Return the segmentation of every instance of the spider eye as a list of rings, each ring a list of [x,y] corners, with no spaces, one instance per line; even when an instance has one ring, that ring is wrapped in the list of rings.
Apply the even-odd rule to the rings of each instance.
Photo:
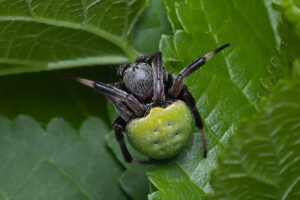
[[[136,59],[136,63],[141,63],[142,62],[147,64],[151,66],[151,58],[148,56],[141,56]]]
[[[124,73],[129,66],[130,68],[130,64],[129,63],[125,63],[123,64],[118,68],[117,75],[121,78],[123,78]]]

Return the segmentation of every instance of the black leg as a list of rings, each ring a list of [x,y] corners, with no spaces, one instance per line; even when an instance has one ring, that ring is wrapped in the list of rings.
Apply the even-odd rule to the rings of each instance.
[[[118,69],[117,74],[119,77],[119,78],[123,79],[124,71],[125,73],[126,69],[130,67],[130,63],[125,63],[121,65],[120,65]]]
[[[60,74],[71,79],[76,81],[80,83],[93,88],[107,97],[110,98],[116,99],[124,103],[134,112],[136,116],[142,116],[145,112],[147,107],[143,104],[137,99],[132,95],[127,93],[127,92],[112,85],[106,84],[100,82],[96,82],[89,80],[72,76],[68,74],[62,73],[60,71]]]
[[[175,97],[177,97],[181,91],[184,85],[183,81],[186,78],[191,74],[202,66],[212,57],[219,52],[225,48],[229,46],[229,44],[226,44],[211,52],[206,54],[204,57],[201,57],[199,58],[190,65],[182,70],[178,76],[174,81],[172,87],[168,90],[169,94]]]
[[[126,162],[130,163],[143,164],[151,164],[151,162],[149,161],[144,161],[134,160],[130,154],[126,146],[123,134],[123,130],[124,131],[126,126],[126,122],[120,117],[118,117],[113,123],[113,125],[115,133],[116,138],[120,145],[121,150],[124,158]]]
[[[207,146],[205,134],[203,127],[202,121],[200,115],[198,111],[193,97],[190,92],[189,92],[187,87],[184,85],[181,92],[178,97],[186,103],[190,108],[193,114],[195,119],[195,123],[197,127],[200,131],[202,139],[204,152],[204,158],[206,158],[207,154]]]
[[[145,105],[140,102],[132,95],[127,93],[128,92],[119,89],[113,86],[108,85],[103,83],[97,82],[99,83],[95,83],[94,87],[95,89],[103,94],[108,96],[112,98],[116,98],[123,102],[130,108],[134,111],[137,116],[141,116],[145,113],[146,109]]]
[[[116,98],[106,97],[113,105],[115,109],[125,122],[127,122],[134,118],[134,113],[128,109],[126,105],[118,99]],[[124,87],[124,83],[119,82],[115,82],[117,83],[109,84],[119,89],[123,89]]]
[[[161,103],[165,102],[164,83],[163,84],[164,76],[164,71],[162,61],[162,56],[161,52],[157,52],[152,56],[153,58],[154,63],[153,78],[153,96],[152,101],[155,103]]]
[[[128,109],[124,103],[115,98],[106,97],[113,105],[118,114],[120,115],[125,122],[127,122],[134,118],[134,113]]]

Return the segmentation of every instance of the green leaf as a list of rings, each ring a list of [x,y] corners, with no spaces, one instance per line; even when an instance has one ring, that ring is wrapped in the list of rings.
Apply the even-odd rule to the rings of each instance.
[[[149,187],[149,182],[146,176],[146,172],[153,169],[153,166],[149,165],[144,165],[130,164],[126,163],[122,154],[119,143],[117,141],[113,131],[107,136],[107,144],[120,163],[124,166],[126,170],[125,170],[120,178],[120,183],[123,190],[134,200],[139,200],[146,199],[147,195],[148,195],[150,186]],[[147,158],[141,154],[131,147],[126,138],[126,144],[129,150],[129,151],[134,158],[138,160],[147,160]]]
[[[300,81],[282,81],[274,90],[269,99],[263,104],[261,112],[255,117],[242,126],[237,137],[232,138],[230,147],[223,157],[221,157],[218,169],[213,173],[212,184],[214,191],[214,199],[300,199],[300,173],[299,168],[300,162],[299,158],[300,144]]]
[[[21,116],[12,121],[0,116],[0,196],[4,199],[43,199],[47,200],[68,199],[88,200],[93,199],[127,199],[117,184],[117,177],[121,174],[122,170],[105,145],[105,134],[108,133],[108,128],[100,118],[91,118],[83,122],[79,132],[75,130],[63,120],[58,118],[52,120],[47,126],[45,131],[32,119],[26,116]]]
[[[170,34],[172,33],[170,25],[168,20],[166,16],[166,10],[162,0],[150,0],[149,5],[139,19],[133,30],[132,35],[132,43],[135,48],[140,52],[146,55],[152,55],[154,52],[159,50],[159,41],[162,34]]]
[[[278,27],[280,36],[282,38],[282,42],[280,48],[280,54],[279,52],[280,57],[275,61],[275,65],[279,65],[277,67],[282,65],[289,69],[291,65],[295,69],[300,60],[300,23],[300,16],[299,11],[300,7],[299,2],[297,5],[297,1],[284,0],[280,3],[274,3],[274,8],[281,12],[282,18]],[[290,70],[289,72],[285,73],[286,75],[287,73],[291,74]]]
[[[105,97],[92,89],[65,78],[60,77],[57,73],[51,72],[40,72],[42,73],[37,73],[13,75],[0,77],[0,114],[12,119],[21,114],[29,115],[39,122],[46,125],[53,117],[62,117],[74,127],[79,128],[81,123],[89,116],[99,116],[110,124],[107,114],[106,101]],[[101,68],[91,67],[87,67],[85,68],[68,70],[67,73],[94,80],[99,80],[105,82],[111,82],[116,81],[116,69],[112,67]]]
[[[33,1],[5,0],[0,2],[0,63],[4,64],[0,68],[0,75],[33,71],[48,70],[91,65],[118,64],[129,60],[134,60],[137,55],[137,53],[128,41],[129,36],[137,19],[148,4],[148,0],[122,0],[100,1],[96,0],[90,1],[47,0]]]
[[[242,120],[254,114],[260,97],[266,94],[266,89],[271,87],[268,80],[270,75],[268,68],[272,57],[276,52],[278,43],[274,29],[274,15],[269,8],[270,4],[268,1],[244,1],[198,0],[191,0],[185,1],[178,0],[174,1],[165,1],[170,21],[174,30],[174,36],[163,36],[160,46],[167,71],[178,74],[180,70],[187,66],[200,56],[226,43],[230,43],[230,46],[212,59],[202,68],[189,77],[185,82],[194,96],[199,111],[202,118],[207,137],[209,150],[208,159],[202,160],[203,150],[199,132],[195,132],[194,139],[185,151],[165,165],[159,166],[159,169],[148,173],[150,180],[159,190],[150,196],[154,199],[171,199],[183,194],[195,195],[199,198],[205,193],[211,192],[209,181],[209,174],[216,166],[217,157],[228,144],[228,138],[236,133],[237,128]],[[180,190],[169,190],[168,188],[178,183],[188,185]],[[185,177],[178,181],[177,177]],[[172,173],[174,168],[179,169]],[[189,192],[188,188],[194,188]]]
[[[300,7],[300,2],[297,0],[283,0],[279,3],[275,1],[274,2],[274,6],[280,11],[281,11],[285,18],[294,26],[295,32],[298,36],[299,38],[300,36],[300,11],[299,13]]]

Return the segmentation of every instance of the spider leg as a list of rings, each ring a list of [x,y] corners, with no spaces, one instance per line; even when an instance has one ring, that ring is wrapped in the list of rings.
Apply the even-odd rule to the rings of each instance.
[[[190,65],[182,70],[178,76],[174,81],[171,88],[169,90],[169,94],[175,97],[177,97],[182,89],[184,85],[183,81],[186,78],[191,74],[202,66],[210,59],[216,54],[225,48],[229,46],[229,44],[225,44],[217,49],[209,53],[208,53],[204,56],[199,58]]]
[[[156,52],[153,56],[152,55],[154,64],[153,77],[153,96],[152,101],[155,103],[161,103],[165,101],[164,84],[164,70],[162,62],[162,56],[161,52]]]
[[[141,116],[145,113],[146,109],[146,106],[137,100],[133,95],[129,94],[125,91],[118,88],[112,85],[106,84],[100,82],[96,82],[89,80],[72,76],[71,75],[60,72],[58,73],[61,75],[67,77],[80,83],[93,88],[97,91],[101,93],[110,99],[116,99],[121,102],[125,103],[137,116]]]
[[[105,97],[112,103],[115,109],[125,122],[127,122],[134,118],[134,113],[128,109],[126,105],[123,102],[116,98],[108,97],[109,96]],[[115,82],[117,83],[110,84],[113,86],[119,88],[117,89],[122,89],[124,88],[124,84],[120,82]]]
[[[195,120],[196,127],[199,129],[201,134],[203,146],[204,152],[204,158],[208,157],[207,156],[207,146],[205,134],[203,127],[202,121],[200,115],[198,111],[193,97],[190,92],[189,92],[187,87],[184,84],[182,90],[180,93],[178,97],[186,103],[190,108],[194,116]]]
[[[115,130],[115,135],[119,144],[124,158],[126,162],[130,163],[143,164],[151,164],[151,162],[149,161],[141,161],[133,159],[128,150],[126,146],[123,134],[123,132],[125,129],[127,123],[120,117],[119,117],[113,122],[114,132]]]
[[[104,94],[113,98],[116,98],[123,102],[130,108],[134,111],[137,116],[141,116],[145,113],[146,109],[145,105],[140,102],[132,95],[127,93],[128,92],[119,89],[113,86],[108,85],[103,83],[97,82],[94,87],[96,90]]]
[[[127,122],[134,118],[134,113],[131,112],[133,111],[130,111],[124,103],[117,99],[116,98],[106,97],[113,105],[118,114],[122,117],[123,120]]]

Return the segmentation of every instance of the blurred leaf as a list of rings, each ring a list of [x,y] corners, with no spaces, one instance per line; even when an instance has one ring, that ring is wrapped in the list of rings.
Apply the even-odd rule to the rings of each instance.
[[[4,65],[0,67],[0,75],[25,72],[66,68],[80,66],[107,64],[118,64],[129,60],[134,60],[138,54],[128,42],[128,38],[137,19],[148,4],[147,0],[119,0],[104,1],[94,0],[90,1],[48,0],[31,1],[7,0],[3,0],[0,4],[0,62]]]
[[[273,86],[268,80],[270,75],[268,70],[272,56],[276,54],[277,41],[271,18],[275,16],[270,14],[269,4],[262,1],[243,1],[200,0],[190,0],[186,1],[178,0],[174,1],[165,1],[170,19],[175,33],[174,36],[164,36],[161,41],[161,48],[163,52],[165,65],[168,71],[178,74],[180,70],[189,65],[192,61],[226,43],[230,43],[230,47],[218,54],[203,67],[187,79],[186,83],[194,97],[204,125],[207,136],[209,151],[207,159],[202,160],[202,143],[198,133],[196,133],[194,139],[184,152],[177,157],[153,172],[149,172],[148,175],[153,184],[160,190],[151,195],[151,199],[171,199],[183,194],[188,194],[187,199],[192,195],[198,199],[205,193],[212,192],[209,183],[209,174],[216,166],[217,155],[228,145],[228,138],[235,133],[242,119],[254,115],[260,97],[266,94],[265,90]],[[190,185],[179,190],[168,190],[169,187],[175,187],[177,183]]]
[[[300,4],[295,1],[284,0],[280,3],[274,3],[274,8],[280,12],[282,16],[279,24],[278,29],[279,34],[282,39],[282,42],[280,48],[279,58],[275,61],[275,65],[278,69],[282,65],[290,67],[291,66],[295,67],[300,60],[300,16],[299,12]]]
[[[177,1],[178,2],[183,2],[183,0],[176,1],[170,0],[164,0],[165,5],[167,10],[167,15],[172,27],[174,33],[175,32],[177,31],[175,30],[181,29],[183,28],[180,22],[176,12],[175,9]]]
[[[282,81],[275,89],[271,96],[263,105],[263,110],[254,118],[246,123],[239,131],[238,136],[233,138],[229,149],[220,160],[218,170],[213,173],[212,184],[214,191],[213,199],[300,199],[300,172],[299,168],[300,164],[299,156],[300,146],[300,82]]]
[[[79,133],[75,130],[63,120],[58,118],[51,121],[44,130],[32,119],[26,116],[21,116],[15,119],[13,122],[1,116],[0,121],[0,193],[3,199],[37,199],[52,200],[63,199],[76,199],[81,200],[88,199],[127,199],[117,184],[117,177],[121,174],[122,170],[109,151],[105,145],[105,134],[109,131],[104,122],[98,118],[91,118],[87,120],[82,124]]]
[[[0,113],[3,115],[12,119],[21,113],[32,116],[39,122],[45,124],[54,117],[61,116],[75,127],[78,129],[83,120],[90,116],[101,116],[108,124],[112,123],[108,120],[106,104],[106,99],[99,93],[85,86],[83,86],[73,81],[61,77],[55,72],[44,72],[40,73],[33,73],[0,77]],[[67,73],[94,80],[98,80],[104,82],[112,82],[116,81],[116,68],[112,67],[100,68],[93,67],[88,67],[83,69],[76,69],[68,70]]]
[[[166,15],[166,10],[164,4],[162,0],[150,0],[149,5],[139,19],[133,30],[132,37],[132,42],[134,47],[140,52],[146,55],[152,55],[154,52],[159,50],[159,41],[162,34],[170,34],[172,33],[170,25]]]
[[[281,11],[285,18],[293,25],[295,33],[300,37],[300,14],[299,10],[300,8],[300,4],[299,0],[283,0],[279,3],[275,1],[274,2],[274,6],[280,11]]]
[[[120,183],[123,190],[134,200],[141,200],[146,199],[150,189],[149,182],[146,176],[146,171],[152,170],[154,167],[151,165],[146,165],[130,164],[126,163],[124,159],[121,151],[120,146],[116,139],[113,130],[107,137],[107,144],[121,164],[125,167],[126,170],[125,170],[120,178]],[[127,146],[129,150],[129,151],[134,158],[138,160],[147,160],[147,158],[141,154],[131,147],[127,140],[126,141]]]

